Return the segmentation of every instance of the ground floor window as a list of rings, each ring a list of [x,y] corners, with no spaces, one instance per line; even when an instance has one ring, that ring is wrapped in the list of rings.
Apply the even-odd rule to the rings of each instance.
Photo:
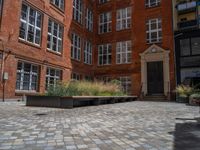
[[[181,82],[182,82],[187,78],[196,77],[200,77],[200,67],[198,68],[182,68],[181,71]]]
[[[16,90],[22,90],[33,91],[37,91],[38,86],[39,70],[39,66],[37,65],[32,64],[23,62],[18,62],[17,71],[17,77],[16,86]]]
[[[77,73],[72,73],[71,78],[73,80],[77,80],[77,81],[81,80],[81,75]]]
[[[56,84],[61,80],[61,72],[63,71],[56,69],[50,68],[48,67],[46,71],[46,89],[47,89],[52,86],[55,88]]]
[[[121,84],[122,88],[122,89],[127,95],[131,95],[131,77],[125,76],[124,77],[120,77],[119,80]]]

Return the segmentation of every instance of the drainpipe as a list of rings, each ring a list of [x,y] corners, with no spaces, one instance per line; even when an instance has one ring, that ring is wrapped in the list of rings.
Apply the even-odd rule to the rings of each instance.
[[[3,41],[0,39],[1,44],[3,52],[2,51],[2,56],[1,69],[1,82],[3,90],[2,96],[2,100],[4,103],[5,99],[5,86],[4,73],[4,67],[5,61],[4,63],[5,59],[5,54]]]

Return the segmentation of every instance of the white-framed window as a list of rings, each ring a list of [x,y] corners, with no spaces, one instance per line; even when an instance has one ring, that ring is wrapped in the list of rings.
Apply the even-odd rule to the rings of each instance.
[[[84,52],[84,63],[91,65],[92,63],[92,43],[88,41],[85,41]]]
[[[48,67],[46,71],[46,89],[48,89],[48,88],[53,86],[55,88],[57,84],[61,79],[62,70],[61,72],[61,70]]]
[[[63,46],[63,37],[64,27],[56,22],[50,19],[49,18],[48,27],[48,32],[47,47],[48,50],[51,50],[57,53],[61,53]]]
[[[131,17],[131,13],[132,11],[131,7],[126,7],[128,8],[125,8],[117,10],[117,20],[116,29],[117,31],[131,28],[131,19],[132,21]]]
[[[83,5],[83,1],[81,0],[73,0],[73,19],[79,23],[82,23],[82,15]]]
[[[112,48],[111,44],[105,44],[103,45],[99,45],[98,48],[98,65],[101,65],[99,66],[104,65],[110,65],[112,61]]]
[[[86,11],[86,29],[91,32],[93,31],[93,13],[91,9],[87,8]]]
[[[131,46],[132,48],[132,42],[130,41],[124,41],[122,42],[117,42],[116,47],[116,63],[119,64],[126,64],[131,63],[132,57],[132,51]]]
[[[37,91],[38,87],[39,70],[39,66],[38,65],[34,65],[29,63],[22,62],[18,62],[17,71],[16,89],[17,90],[33,91]]]
[[[160,5],[161,1],[162,0],[146,0],[146,4],[145,2],[146,7],[154,7]]]
[[[64,11],[65,1],[66,0],[51,0],[50,2],[55,5],[55,6],[63,11]]]
[[[74,80],[80,81],[81,79],[81,75],[77,73],[74,73],[74,71],[71,75],[71,79]]]
[[[99,4],[101,4],[109,2],[111,0],[99,0]]]
[[[160,18],[155,18],[157,19],[151,19],[147,21],[146,26],[147,30],[146,28],[147,39],[147,43],[158,43],[162,41],[162,22]]]
[[[72,37],[71,42],[72,46],[71,47],[71,58],[79,61],[81,60],[81,40],[80,36],[76,35],[78,34],[72,33]]]
[[[42,18],[42,14],[38,11],[32,8],[26,4],[23,3],[22,6],[20,22],[21,22],[20,29],[19,38],[22,40],[32,43],[36,45],[40,45],[41,43],[41,34]]]
[[[99,33],[101,34],[109,32],[111,32],[112,28],[112,13],[110,12],[105,12],[107,13],[103,13],[99,15]]]
[[[120,77],[119,79],[123,92],[127,94],[127,95],[131,95],[132,91],[131,90],[132,84],[131,77],[129,76],[122,76],[124,77]]]

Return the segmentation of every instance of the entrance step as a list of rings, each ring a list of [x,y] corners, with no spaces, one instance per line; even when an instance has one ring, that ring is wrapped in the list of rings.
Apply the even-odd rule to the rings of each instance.
[[[147,95],[146,97],[145,95],[143,101],[167,101],[167,97],[163,95]]]

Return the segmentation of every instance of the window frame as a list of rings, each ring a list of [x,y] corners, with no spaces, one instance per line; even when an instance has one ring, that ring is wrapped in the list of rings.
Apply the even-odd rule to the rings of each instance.
[[[160,18],[151,18],[153,19],[148,19],[146,22],[146,40],[147,44],[161,43],[162,41],[163,36],[162,35],[163,35],[162,30],[162,19]],[[156,37],[155,39],[153,38],[152,37],[154,33],[156,33]],[[152,29],[154,25],[155,22],[156,28],[154,29]],[[161,33],[161,36],[160,34],[158,33]]]
[[[84,50],[84,63],[90,65],[94,64],[93,63],[93,58],[92,60],[93,56],[93,48],[92,43],[88,40],[85,41]]]
[[[34,7],[33,7],[26,3],[22,3],[21,8],[20,20],[19,33],[19,37],[18,35],[19,40],[23,41],[27,43],[29,43],[36,46],[40,47],[42,43],[42,38],[43,24],[43,20],[44,16],[43,13]],[[30,25],[33,29],[34,27],[33,42],[29,41],[28,39],[29,29]],[[29,22],[30,20],[30,12],[31,8],[36,14],[34,15],[36,15],[34,19],[34,25]],[[26,17],[26,21],[25,19],[23,19],[22,13],[23,5],[27,7]],[[20,37],[21,35],[21,28],[23,22],[25,26],[24,37],[25,38]],[[39,39],[39,43],[40,44],[36,43],[36,31],[38,30],[40,34]],[[38,15],[39,14],[41,16],[40,21],[40,27],[37,27]]]
[[[71,59],[78,61],[81,61],[81,57],[82,45],[82,41],[81,37],[77,34],[73,32],[71,35]],[[77,39],[79,41],[74,41]],[[74,45],[77,44],[79,45]]]
[[[37,92],[39,88],[40,71],[40,66],[38,65],[27,62],[19,61],[17,64],[17,68],[16,77],[18,76],[19,73],[20,75],[20,79],[18,82],[18,79],[16,78],[16,85],[15,90],[18,91],[22,91]],[[28,90],[26,89],[24,89],[24,77],[25,75],[29,75],[29,79],[28,84],[29,82]],[[33,85],[32,78],[34,76],[36,76],[36,83],[35,81],[36,86],[34,87],[37,89],[32,89],[32,83]],[[25,64],[27,64],[31,66],[30,72],[26,72],[25,69]],[[37,72],[35,74],[33,71],[33,66],[37,68]],[[22,66],[21,70],[18,69],[20,62]],[[19,81],[19,89],[18,88],[17,84],[18,84]]]
[[[127,30],[125,29],[130,29],[132,25],[132,8],[130,7],[125,7],[127,8],[118,9],[116,13],[117,13],[116,16],[116,31]],[[124,20],[125,22],[125,27],[123,26],[124,24]],[[125,15],[125,16],[122,15],[126,14]],[[130,13],[130,17],[129,15]]]
[[[132,41],[130,40],[126,41],[121,41],[116,43],[116,64],[128,64],[132,63]],[[122,60],[124,59],[123,56],[123,55],[127,56],[125,58],[125,62]],[[123,46],[125,45],[125,50]],[[129,46],[130,43],[130,48]],[[129,60],[130,58],[130,62]]]
[[[50,3],[59,10],[63,12],[65,11],[65,0],[63,0],[63,8],[60,7],[55,4],[55,0],[50,0]],[[58,4],[61,5],[60,3]],[[60,1],[59,1],[60,2]]]
[[[61,54],[63,53],[63,49],[64,35],[64,26],[56,21],[54,19],[49,17],[48,20],[48,25],[47,40],[47,50],[54,53],[62,55]],[[56,23],[59,30],[57,30],[57,34],[55,37],[54,33],[55,29],[55,25]],[[54,37],[56,40],[56,49],[57,50],[53,49],[53,45],[54,45],[53,41]],[[51,32],[49,32],[49,26],[50,20],[52,24],[51,25]],[[59,46],[59,41],[61,41],[61,46]],[[60,38],[59,36],[60,32],[62,34]],[[50,42],[48,39],[49,35],[50,37]],[[48,43],[49,45],[51,47],[48,47]],[[59,52],[59,47],[61,48]]]
[[[45,88],[47,91],[49,87],[52,86],[55,88],[56,88],[57,82],[62,81],[62,70],[49,67],[46,68],[46,72],[45,79],[46,77],[45,84]],[[53,78],[54,82],[53,84],[50,84],[50,78]],[[51,71],[54,71],[54,76],[51,76]],[[57,76],[57,72],[59,72],[59,76]]]
[[[109,42],[108,44],[98,45],[98,66],[101,66],[112,65],[112,46]],[[106,61],[104,61],[104,57],[106,57]],[[100,52],[100,47],[101,49],[102,52]],[[100,63],[100,59],[101,61],[103,63]],[[106,50],[106,54],[105,52]],[[110,61],[109,59],[110,57]],[[107,63],[104,63],[105,62]]]
[[[112,32],[112,12],[110,11],[111,12],[106,12],[99,14],[99,34],[103,34]],[[105,17],[106,19],[108,21],[105,21]],[[105,30],[106,28],[106,32]]]

